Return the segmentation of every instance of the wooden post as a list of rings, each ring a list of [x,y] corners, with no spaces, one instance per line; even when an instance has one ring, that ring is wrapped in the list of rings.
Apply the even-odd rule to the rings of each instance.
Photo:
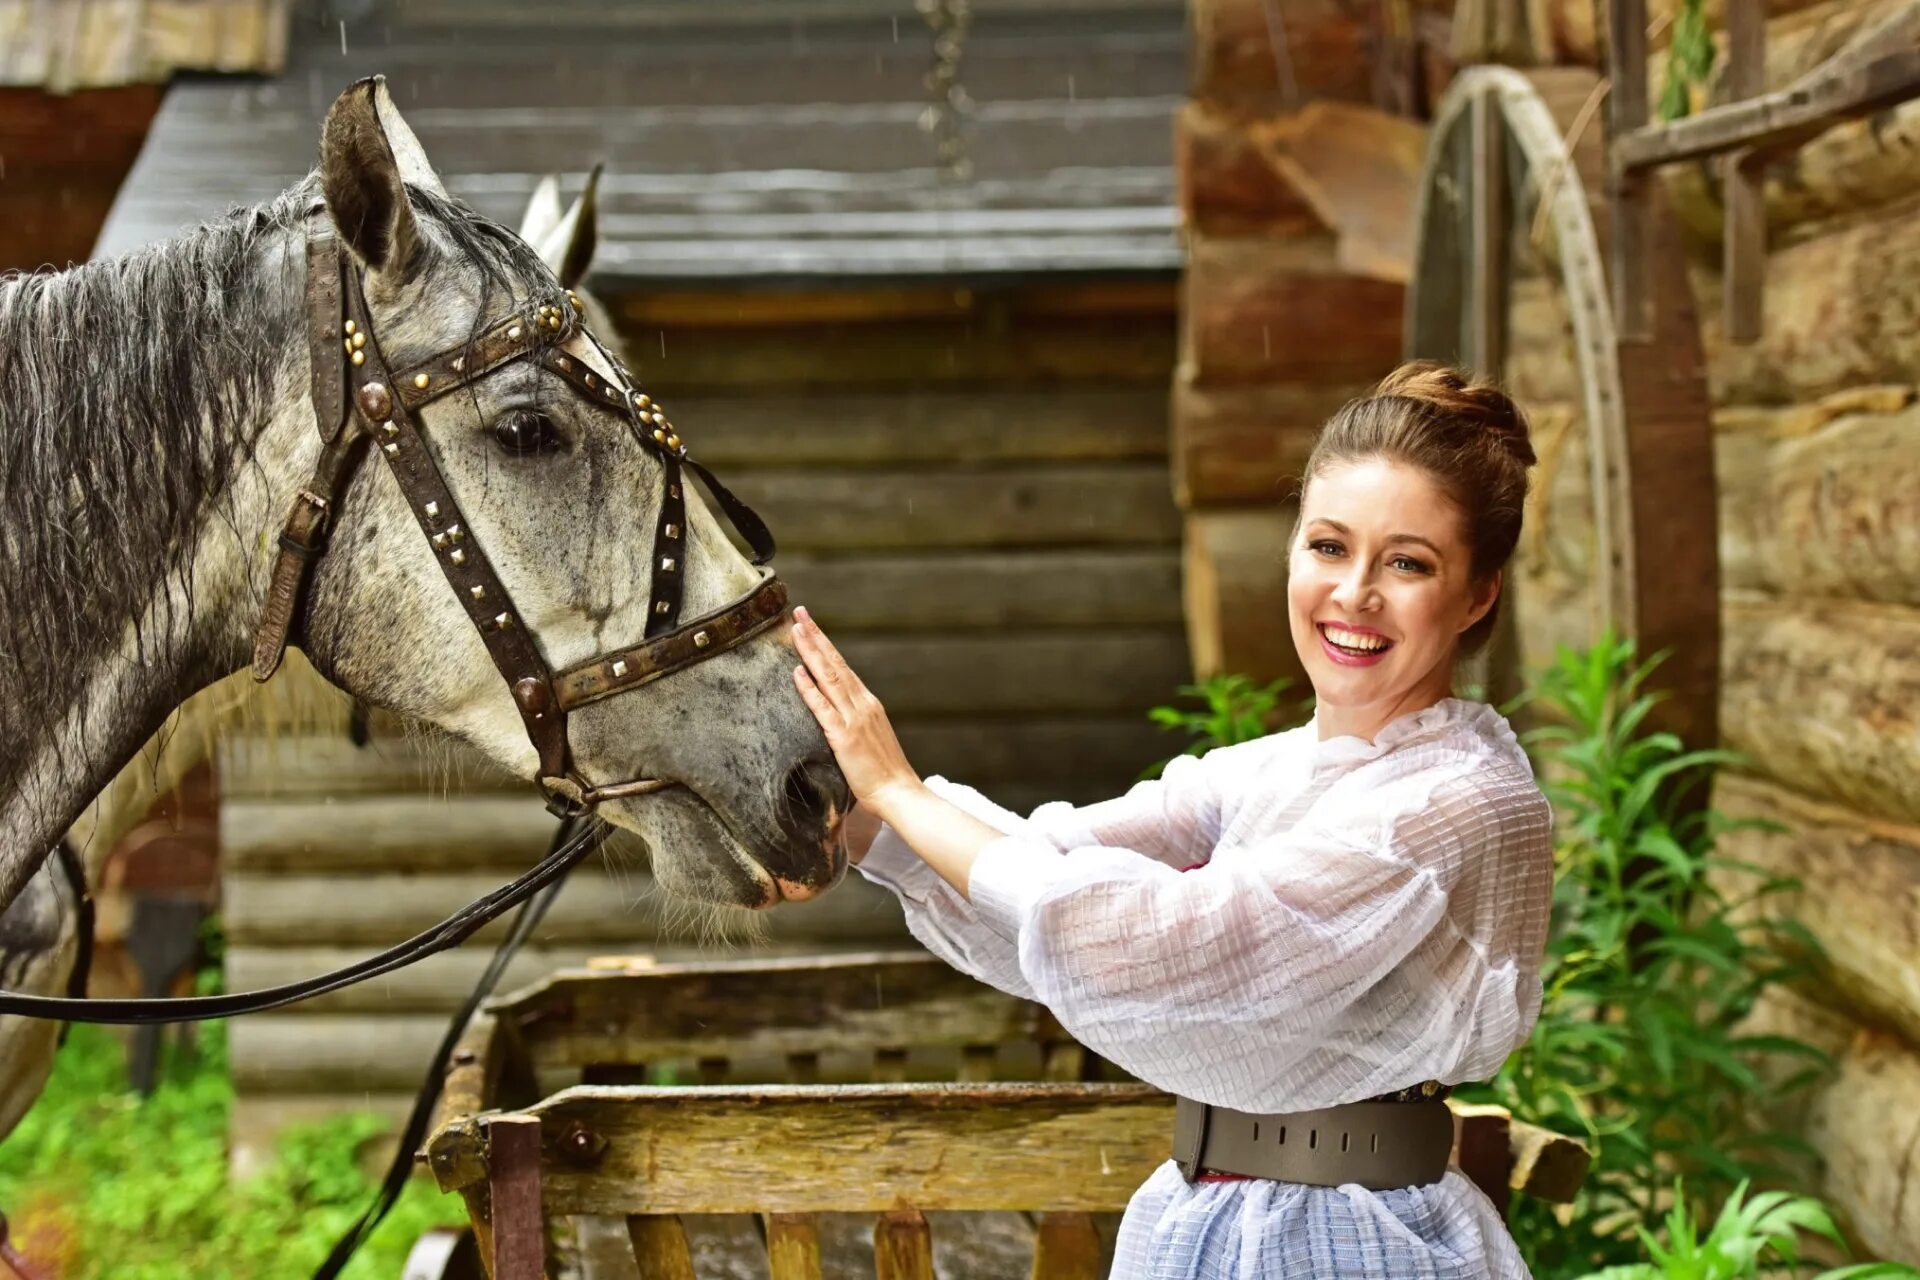
[[[817,1216],[812,1214],[773,1214],[768,1216],[766,1228],[770,1280],[822,1280],[822,1273]]]
[[[1509,248],[1506,167],[1506,131],[1496,89],[1490,87],[1473,100],[1471,125],[1472,203],[1472,257],[1469,364],[1484,377],[1499,380],[1505,367]]]
[[[1091,1216],[1083,1213],[1050,1212],[1039,1215],[1034,1262],[1029,1280],[1099,1280],[1100,1240]]]
[[[1767,244],[1764,159],[1745,149],[1727,157],[1723,175],[1724,226],[1723,259],[1726,323],[1730,341],[1741,344],[1754,342],[1761,336]],[[1734,102],[1754,97],[1765,91],[1765,15],[1761,0],[1729,0],[1727,11],[1728,46],[1728,93]]]
[[[1488,1196],[1503,1219],[1507,1216],[1510,1193],[1510,1175],[1512,1164],[1510,1149],[1510,1115],[1505,1109],[1495,1106],[1470,1106],[1462,1104],[1453,1106],[1456,1162],[1463,1173]]]
[[[1646,0],[1594,0],[1608,6],[1610,92],[1608,97],[1609,135],[1609,175],[1614,308],[1617,331],[1623,340],[1647,340],[1653,327],[1649,248],[1651,210],[1648,173],[1625,169],[1614,154],[1619,139],[1649,122]]]
[[[931,1235],[928,1223],[919,1210],[898,1210],[882,1215],[876,1223],[874,1241],[877,1280],[934,1280]]]
[[[545,1238],[542,1211],[540,1155],[541,1151],[541,1121],[535,1116],[505,1115],[492,1119],[487,1126],[489,1150],[489,1191],[492,1219],[492,1280],[544,1280]]]
[[[689,1246],[683,1223],[677,1215],[633,1215],[628,1217],[628,1230],[641,1280],[696,1280]]]

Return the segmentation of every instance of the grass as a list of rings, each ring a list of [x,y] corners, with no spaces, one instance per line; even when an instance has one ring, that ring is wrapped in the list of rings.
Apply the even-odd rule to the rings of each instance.
[[[169,1053],[157,1092],[145,1099],[129,1089],[119,1042],[97,1027],[75,1026],[43,1097],[0,1150],[0,1204],[12,1219],[15,1242],[30,1260],[68,1280],[283,1280],[310,1274],[369,1200],[375,1183],[360,1166],[362,1155],[385,1127],[377,1117],[362,1115],[290,1130],[280,1140],[268,1170],[238,1185],[228,1181],[227,1129],[233,1102],[222,1023],[200,1028],[197,1053]],[[461,1202],[416,1179],[387,1220],[345,1272],[346,1280],[392,1280],[418,1236],[429,1227],[463,1221]]]

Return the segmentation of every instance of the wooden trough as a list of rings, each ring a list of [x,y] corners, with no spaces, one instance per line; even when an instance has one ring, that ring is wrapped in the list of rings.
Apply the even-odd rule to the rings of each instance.
[[[926,1214],[1012,1220],[1028,1235],[1021,1265],[1037,1280],[1088,1280],[1106,1273],[1114,1216],[1171,1150],[1173,1098],[1125,1077],[1072,1041],[1044,1008],[979,984],[920,951],[685,965],[609,960],[556,976],[493,1003],[470,1026],[447,1076],[441,1110],[423,1156],[442,1189],[465,1197],[479,1256],[493,1280],[537,1280],[560,1272],[667,1280],[704,1280],[689,1230],[712,1215],[754,1215],[754,1271],[776,1280],[817,1280],[834,1215],[873,1215],[871,1267],[879,1280],[932,1280],[935,1236]],[[1504,1209],[1509,1189],[1564,1203],[1584,1178],[1589,1154],[1577,1143],[1510,1120],[1503,1110],[1456,1106],[1457,1162]],[[594,1263],[583,1243],[621,1222],[618,1259]],[[417,1274],[450,1280],[476,1273],[444,1268]]]

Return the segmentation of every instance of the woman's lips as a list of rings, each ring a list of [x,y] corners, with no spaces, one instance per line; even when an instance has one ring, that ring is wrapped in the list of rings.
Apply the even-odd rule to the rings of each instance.
[[[1368,667],[1380,663],[1393,646],[1390,641],[1380,649],[1365,653],[1344,649],[1338,646],[1327,636],[1325,624],[1317,624],[1316,629],[1324,652],[1331,661],[1339,665],[1354,667]],[[1363,632],[1360,634],[1379,634]]]

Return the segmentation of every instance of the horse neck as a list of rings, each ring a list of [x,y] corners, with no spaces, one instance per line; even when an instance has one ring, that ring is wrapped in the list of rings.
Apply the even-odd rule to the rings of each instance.
[[[145,448],[155,458],[185,442],[201,446],[188,485],[155,464],[152,494],[140,494],[136,467],[117,473],[111,521],[81,521],[99,536],[81,536],[72,557],[138,555],[137,574],[0,565],[0,594],[45,592],[0,611],[7,618],[23,607],[70,610],[61,624],[16,629],[9,639],[18,670],[43,672],[39,679],[0,686],[0,710],[9,731],[0,742],[0,904],[6,904],[87,806],[190,694],[244,664],[270,566],[271,536],[311,465],[317,444],[306,404],[306,366],[297,275],[288,289],[289,257],[300,253],[298,234],[285,227],[247,240],[228,262],[223,292],[253,290],[228,326],[196,309],[197,323],[156,333],[156,318],[129,307],[108,321],[98,307],[113,285],[54,276],[0,286],[0,316],[23,302],[18,290],[34,289],[35,322],[69,350],[87,350],[94,362],[111,360],[122,339],[149,370],[190,370],[185,380],[203,388],[231,386],[227,373],[192,364],[224,352],[252,396],[208,394],[197,403],[156,384],[135,434],[123,426],[109,439],[77,423],[58,446],[79,450],[102,438],[132,461]],[[21,377],[0,377],[0,488],[10,467],[29,465],[8,440],[48,425],[46,412],[22,397]],[[65,274],[117,269],[117,262]]]

